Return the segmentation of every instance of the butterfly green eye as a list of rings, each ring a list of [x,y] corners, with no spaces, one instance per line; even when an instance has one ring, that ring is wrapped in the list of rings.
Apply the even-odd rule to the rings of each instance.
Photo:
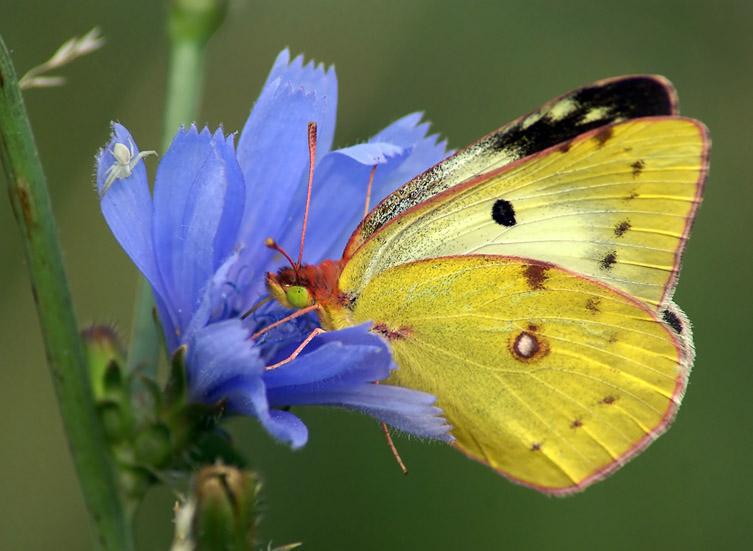
[[[303,308],[309,305],[310,299],[309,291],[304,286],[291,286],[286,291],[286,297],[289,303],[295,308]]]

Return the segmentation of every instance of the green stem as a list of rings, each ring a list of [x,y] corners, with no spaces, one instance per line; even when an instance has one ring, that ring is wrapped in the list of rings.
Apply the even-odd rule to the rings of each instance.
[[[163,125],[162,153],[168,149],[175,133],[181,125],[187,125],[197,119],[203,82],[203,68],[206,56],[207,42],[223,21],[227,8],[226,0],[173,0],[169,5],[168,23],[170,42],[170,48],[167,72],[167,85]],[[161,343],[153,317],[154,301],[150,285],[143,277],[139,283],[136,306],[131,333],[132,337],[128,358],[129,368],[143,366],[145,375],[155,377]]]
[[[200,103],[201,91],[203,84],[203,70],[206,54],[206,41],[179,37],[172,37],[167,76],[167,88],[166,92],[162,147],[165,152],[172,141],[175,133],[181,125],[188,125],[197,119]]]
[[[43,171],[13,66],[4,43],[0,36],[0,154],[7,178],[9,195],[15,216],[20,228],[34,297],[55,392],[74,463],[82,488],[96,542],[100,548],[107,550],[133,550],[132,531],[128,517],[120,500],[115,470],[109,458],[102,427],[95,406],[83,344],[80,338]]]

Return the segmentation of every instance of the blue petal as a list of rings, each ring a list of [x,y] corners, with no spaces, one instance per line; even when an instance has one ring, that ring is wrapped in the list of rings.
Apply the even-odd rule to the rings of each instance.
[[[374,417],[404,432],[423,437],[441,440],[449,442],[455,439],[449,434],[452,427],[446,423],[441,409],[432,405],[437,400],[434,396],[410,389],[381,384],[359,384],[357,385],[345,385],[330,389],[311,389],[307,392],[301,391],[290,395],[286,405],[315,404],[349,408]]]
[[[269,408],[266,388],[261,376],[264,372],[264,365],[259,356],[259,348],[249,340],[249,334],[239,318],[212,324],[195,332],[188,345],[189,355],[187,359],[190,394],[189,401],[212,403],[224,398],[228,400],[228,412],[249,415],[257,418],[271,435],[295,448],[303,446],[307,440],[308,432],[304,424],[294,415]]]
[[[318,385],[371,382],[386,378],[394,365],[391,359],[389,346],[383,339],[369,331],[370,323],[339,330],[323,333],[313,339],[296,359],[273,370],[267,370],[263,378],[269,390],[270,400],[279,405],[286,405],[283,398],[273,400],[272,396],[281,396],[292,388],[314,383]],[[267,363],[275,363],[287,357],[291,351],[286,350],[279,352],[277,357]]]
[[[179,130],[158,168],[154,191],[154,242],[160,273],[169,293],[168,302],[175,308],[176,326],[186,328],[201,299],[204,288],[220,265],[234,249],[245,201],[245,185],[238,166],[231,140],[226,140],[220,129],[212,136],[206,128],[199,134],[193,125],[189,130]]]
[[[188,326],[184,330],[187,337],[199,330],[209,323],[211,318],[215,321],[236,317],[241,313],[242,306],[237,304],[238,298],[236,290],[230,283],[231,279],[230,273],[236,266],[239,256],[235,251],[225,261],[206,284],[203,290],[203,295],[198,306],[193,315]]]
[[[247,257],[259,266],[265,266],[273,254],[264,247],[264,240],[268,237],[280,238],[280,229],[289,219],[290,204],[307,180],[309,165],[308,138],[307,128],[310,121],[316,121],[318,126],[317,158],[329,152],[334,131],[337,94],[337,84],[333,68],[325,73],[321,66],[315,68],[310,64],[302,68],[302,58],[297,58],[285,71],[281,67],[288,53],[282,52],[246,123],[238,143],[238,159],[247,183],[247,200],[243,226],[240,233]]]
[[[388,345],[384,340],[368,331],[369,323],[320,335],[315,338],[298,358],[273,370],[266,371],[263,377],[267,388],[267,397],[270,405],[275,406],[318,404],[346,407],[371,415],[403,431],[420,436],[444,440],[450,440],[449,427],[441,417],[442,410],[431,405],[435,400],[434,396],[413,390],[371,383],[385,378],[395,366],[390,357]]]
[[[427,135],[429,128],[429,123],[421,123],[422,113],[413,113],[402,118],[393,123],[372,138],[369,143],[389,142],[404,148],[410,148],[410,153],[403,162],[392,165],[389,174],[382,173],[380,178],[375,178],[372,191],[371,202],[372,207],[376,205],[402,185],[444,159],[449,154],[446,150],[446,141],[437,142],[437,135]],[[379,173],[381,167],[376,170]]]
[[[302,420],[290,413],[275,409],[270,409],[264,384],[260,377],[242,377],[229,383],[225,392],[217,392],[213,397],[217,399],[223,397],[227,398],[229,413],[248,415],[258,419],[267,432],[276,438],[291,445],[294,449],[302,447],[307,442],[308,431]]]
[[[100,202],[101,211],[113,234],[121,246],[150,283],[157,293],[163,294],[164,290],[155,259],[152,238],[152,201],[144,163],[140,162],[133,168],[130,178],[115,180]],[[103,148],[97,155],[97,187],[100,191],[106,180],[106,171],[116,162],[112,152],[115,143],[121,143],[128,146],[133,143],[134,155],[138,155],[139,150],[127,129],[118,123],[112,123],[113,134],[107,147]]]
[[[373,165],[380,160],[375,172],[370,202],[370,209],[404,183],[440,161],[445,155],[445,142],[436,143],[436,136],[425,137],[429,124],[418,124],[421,114],[413,114],[402,118],[385,129],[368,143],[337,150],[326,156],[317,166],[314,180],[304,256],[308,264],[327,258],[339,258],[349,237],[363,218],[367,187]],[[292,211],[292,221],[281,233],[278,240],[284,249],[296,251],[299,238],[305,202],[299,198]],[[395,140],[388,143],[385,139]]]
[[[298,417],[291,413],[275,409],[269,409],[267,403],[263,385],[258,381],[249,381],[248,386],[237,386],[235,391],[228,394],[230,412],[248,415],[258,418],[265,430],[280,441],[290,444],[294,450],[306,444],[308,437],[308,431],[306,426]]]
[[[257,379],[261,384],[261,376],[264,372],[264,365],[259,355],[259,349],[248,339],[249,333],[243,326],[240,319],[236,318],[209,325],[193,333],[188,343],[187,372],[190,391],[190,401],[197,401],[209,403],[219,400],[225,395],[229,384],[234,385],[236,381]]]
[[[303,87],[306,92],[315,92],[318,96],[327,98],[328,109],[322,122],[319,126],[318,147],[320,154],[328,152],[331,148],[335,130],[337,98],[337,83],[334,66],[330,66],[326,71],[323,63],[315,64],[313,60],[304,66],[303,63],[304,59],[303,55],[297,56],[293,61],[289,63],[289,51],[286,47],[277,57],[265,83],[264,89],[279,77],[282,83],[290,81],[294,88]]]
[[[290,412],[274,409],[270,409],[268,418],[262,420],[262,424],[268,432],[281,441],[289,443],[293,449],[298,449],[305,445],[308,439],[308,430],[305,424],[296,416]]]
[[[340,149],[335,152],[341,155],[345,155],[362,164],[370,166],[387,163],[390,158],[403,154],[405,148],[389,142],[374,142],[370,141],[369,143],[352,146]]]

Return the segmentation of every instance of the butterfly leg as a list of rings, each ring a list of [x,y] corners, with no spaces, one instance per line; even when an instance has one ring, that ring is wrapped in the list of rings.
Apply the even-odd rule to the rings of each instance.
[[[275,369],[295,359],[301,352],[311,341],[314,337],[318,335],[326,332],[325,330],[320,328],[315,328],[304,340],[288,357],[283,360],[272,365],[266,367],[265,370],[270,370]]]
[[[408,474],[407,469],[399,454],[388,430],[388,428],[385,422],[381,421],[380,423],[389,447],[399,466],[403,472],[403,474]],[[379,384],[378,381],[374,384]]]

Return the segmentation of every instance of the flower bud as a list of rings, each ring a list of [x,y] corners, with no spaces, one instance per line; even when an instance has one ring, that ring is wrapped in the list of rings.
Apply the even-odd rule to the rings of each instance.
[[[181,508],[176,515],[176,533],[173,548],[179,543],[185,548],[192,546],[197,551],[225,550],[230,551],[251,551],[254,545],[256,497],[259,486],[256,472],[238,469],[235,467],[218,464],[202,468],[195,479],[194,492],[188,503]]]

